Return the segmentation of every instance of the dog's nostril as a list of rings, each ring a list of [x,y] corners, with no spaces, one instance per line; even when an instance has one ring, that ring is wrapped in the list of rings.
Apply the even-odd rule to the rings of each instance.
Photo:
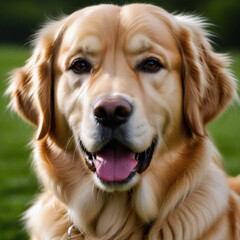
[[[124,118],[128,117],[131,111],[131,109],[125,106],[118,106],[115,111],[115,114],[116,118]]]
[[[130,103],[126,100],[119,98],[115,97],[117,98],[108,98],[99,100],[95,105],[94,108],[93,112],[96,120],[100,123],[105,126],[114,128],[127,121],[132,111],[132,107]]]
[[[99,119],[97,120],[102,120],[106,118],[107,118],[107,114],[104,108],[100,106],[96,107],[98,108],[94,108],[94,114],[95,118]]]

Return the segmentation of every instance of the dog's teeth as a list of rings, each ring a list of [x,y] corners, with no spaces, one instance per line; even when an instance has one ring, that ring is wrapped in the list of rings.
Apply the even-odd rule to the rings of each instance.
[[[90,170],[95,171],[96,171],[95,165],[94,164],[92,160],[88,159],[87,160],[87,164],[90,169]]]
[[[141,152],[143,153],[135,153],[135,159],[138,161],[144,161],[144,160],[146,157],[146,152]]]
[[[138,162],[139,159],[139,155],[141,154],[135,153],[135,158]]]

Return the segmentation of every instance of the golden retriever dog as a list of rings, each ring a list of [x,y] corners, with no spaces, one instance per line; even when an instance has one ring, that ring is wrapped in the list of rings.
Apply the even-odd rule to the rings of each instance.
[[[240,190],[240,179],[228,179],[221,166],[220,156],[208,136],[205,126],[220,113],[237,96],[235,80],[228,68],[229,61],[226,56],[214,52],[209,42],[205,23],[197,17],[170,14],[158,7],[146,4],[133,4],[124,6],[104,5],[88,7],[60,20],[49,23],[37,34],[32,55],[24,67],[18,69],[13,73],[8,90],[13,108],[37,128],[33,142],[34,154],[33,166],[42,185],[42,192],[25,215],[26,225],[32,240],[82,239],[87,240],[161,240],[227,240],[240,239],[240,196],[231,187]]]

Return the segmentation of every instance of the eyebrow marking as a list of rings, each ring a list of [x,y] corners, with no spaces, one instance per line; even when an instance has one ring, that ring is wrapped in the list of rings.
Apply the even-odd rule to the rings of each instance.
[[[147,37],[142,34],[138,34],[131,38],[131,39],[126,49],[129,54],[134,55],[138,55],[150,50],[152,47],[150,43],[150,41]]]
[[[76,41],[67,52],[67,56],[66,56],[64,61],[62,62],[65,62],[65,69],[68,69],[74,58],[93,58],[97,57],[103,50],[103,45],[99,38],[95,37],[96,36],[89,35],[89,36],[82,38],[84,39],[78,40]]]
[[[87,36],[80,40],[76,40],[72,45],[68,51],[68,55],[70,58],[76,55],[80,55],[78,54],[93,56],[93,57],[97,55],[103,50],[103,46],[101,42],[97,37],[93,36]]]
[[[137,34],[131,38],[128,45],[127,44],[126,50],[129,55],[132,55],[137,56],[147,52],[151,53],[152,57],[158,56],[156,58],[160,60],[162,65],[165,67],[171,68],[172,67],[171,64],[169,57],[166,51],[163,46],[154,42],[152,42],[150,38],[143,34]]]
[[[99,39],[93,36],[87,36],[89,37],[85,37],[80,43],[80,48],[79,50],[84,53],[90,55],[97,55],[102,49],[102,45]]]

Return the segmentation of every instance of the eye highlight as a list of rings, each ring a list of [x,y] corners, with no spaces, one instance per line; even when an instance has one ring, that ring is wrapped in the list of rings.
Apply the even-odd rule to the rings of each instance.
[[[139,63],[136,68],[137,71],[147,73],[154,73],[158,72],[161,68],[163,68],[162,64],[156,59],[154,58],[148,58],[144,60]]]
[[[72,70],[77,74],[87,74],[91,72],[92,68],[92,66],[87,60],[83,59],[79,59],[75,61],[74,61],[73,65],[69,68]]]

